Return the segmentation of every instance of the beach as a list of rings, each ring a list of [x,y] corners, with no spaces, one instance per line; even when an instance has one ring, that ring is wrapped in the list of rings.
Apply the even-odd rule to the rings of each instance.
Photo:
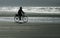
[[[5,21],[0,21],[0,38],[56,38],[60,37],[60,23],[49,23],[47,22],[48,23],[40,22],[34,22],[22,23],[23,24],[13,22]]]
[[[19,8],[17,7],[0,7],[0,38],[60,38],[60,10],[59,12],[60,8],[59,10],[60,7],[47,7],[49,8],[45,7],[26,7],[23,9],[26,14],[28,19],[29,20],[25,23],[17,23],[14,21],[14,17],[17,12]],[[27,12],[25,12],[25,11],[26,11]]]

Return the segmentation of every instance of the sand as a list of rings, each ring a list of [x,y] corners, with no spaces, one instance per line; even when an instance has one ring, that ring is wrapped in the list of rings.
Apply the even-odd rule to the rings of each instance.
[[[1,22],[0,20],[0,38],[56,38],[60,37],[60,24],[58,23],[25,23],[21,24],[13,22]]]

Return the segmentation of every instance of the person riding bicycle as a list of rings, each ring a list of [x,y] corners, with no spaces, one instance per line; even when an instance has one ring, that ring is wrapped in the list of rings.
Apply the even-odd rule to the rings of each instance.
[[[21,20],[21,17],[25,14],[22,9],[22,7],[20,7],[20,9],[18,11],[19,20]]]

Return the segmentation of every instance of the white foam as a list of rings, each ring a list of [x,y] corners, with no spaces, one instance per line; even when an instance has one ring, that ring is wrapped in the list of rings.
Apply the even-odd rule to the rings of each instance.
[[[60,13],[60,7],[23,7],[23,11],[25,12],[36,13]],[[0,7],[0,11],[3,12],[3,11],[10,12],[17,12],[19,9],[19,7]]]
[[[60,23],[60,18],[58,17],[53,17],[55,18],[51,17],[28,17],[28,22],[35,23]],[[14,17],[0,17],[0,21],[2,21],[5,22],[3,21],[8,22],[15,22],[14,19]],[[21,20],[21,22],[22,22],[22,21]]]

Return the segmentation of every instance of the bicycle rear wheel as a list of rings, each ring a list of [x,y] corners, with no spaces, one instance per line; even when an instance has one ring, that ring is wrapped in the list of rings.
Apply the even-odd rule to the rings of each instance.
[[[19,17],[15,16],[14,19],[14,21],[18,23],[19,21]]]

